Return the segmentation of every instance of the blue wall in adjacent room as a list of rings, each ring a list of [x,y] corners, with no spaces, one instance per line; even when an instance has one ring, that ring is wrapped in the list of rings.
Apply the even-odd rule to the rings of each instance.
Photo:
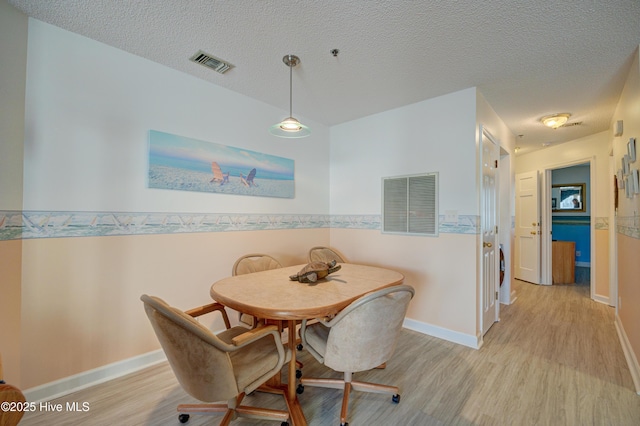
[[[576,262],[581,262],[586,264],[590,264],[590,217],[577,217],[555,216],[554,214],[552,226],[552,239],[559,241],[574,241],[576,244],[576,253],[580,251],[580,256],[576,256]]]

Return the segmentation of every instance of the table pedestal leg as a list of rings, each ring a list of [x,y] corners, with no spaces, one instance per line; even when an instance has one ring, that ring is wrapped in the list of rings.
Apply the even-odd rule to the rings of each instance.
[[[290,424],[293,426],[307,426],[307,422],[297,397],[296,386],[296,320],[288,321],[288,345],[291,350],[291,359],[288,370],[288,384],[283,384],[281,380],[280,374],[277,374],[263,385],[259,389],[260,391],[283,395],[287,405],[287,409],[290,415]]]
[[[296,320],[288,320],[288,344],[291,351],[291,360],[289,364],[287,398],[287,403],[291,417],[291,423],[296,426],[301,425],[307,426],[307,423],[298,400],[296,390]]]

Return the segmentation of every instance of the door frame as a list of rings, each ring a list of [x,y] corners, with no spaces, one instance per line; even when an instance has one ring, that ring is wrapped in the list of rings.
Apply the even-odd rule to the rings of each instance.
[[[615,206],[615,200],[617,187],[610,193],[609,212],[609,222],[608,224],[609,236],[609,305],[616,307],[615,308],[615,314],[618,315],[619,300],[618,297],[618,274],[617,261],[618,257],[617,246],[617,240],[618,236],[617,231],[617,210]],[[616,169],[615,158],[611,152],[609,159],[609,165],[610,177],[614,174]]]
[[[588,193],[590,209],[590,296],[592,300],[602,301],[596,298],[595,291],[596,264],[595,259],[596,254],[595,239],[595,220],[596,194],[595,186],[596,184],[596,173],[595,156],[588,157],[547,166],[543,169],[542,196],[541,204],[542,214],[541,232],[544,237],[541,242],[541,278],[545,285],[552,285],[552,237],[551,232],[552,226],[552,214],[550,202],[552,185],[551,178],[551,173],[553,170],[575,166],[588,164],[590,169],[589,181],[589,189]]]

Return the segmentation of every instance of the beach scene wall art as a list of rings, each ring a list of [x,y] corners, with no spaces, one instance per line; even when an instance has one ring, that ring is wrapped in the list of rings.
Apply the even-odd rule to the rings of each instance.
[[[153,130],[149,133],[149,162],[148,187],[152,188],[254,196],[294,198],[294,160],[239,148],[194,139]]]

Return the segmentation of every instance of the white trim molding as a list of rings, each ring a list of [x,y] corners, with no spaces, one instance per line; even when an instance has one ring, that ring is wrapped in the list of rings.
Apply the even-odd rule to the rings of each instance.
[[[475,349],[480,349],[482,342],[482,338],[477,336],[465,334],[429,324],[409,319],[405,319],[403,325],[406,328],[427,335],[465,346]]]
[[[640,366],[629,341],[619,317],[616,313],[615,320],[615,324],[616,328],[626,360],[628,365],[637,394],[640,395]]]
[[[24,393],[25,397],[28,402],[44,402],[117,378],[166,361],[166,357],[162,349],[130,358],[67,377],[48,383],[25,390]]]
[[[611,304],[611,300],[609,297],[601,295],[595,294],[594,294],[592,298],[595,302],[601,303],[610,306],[614,306]]]

